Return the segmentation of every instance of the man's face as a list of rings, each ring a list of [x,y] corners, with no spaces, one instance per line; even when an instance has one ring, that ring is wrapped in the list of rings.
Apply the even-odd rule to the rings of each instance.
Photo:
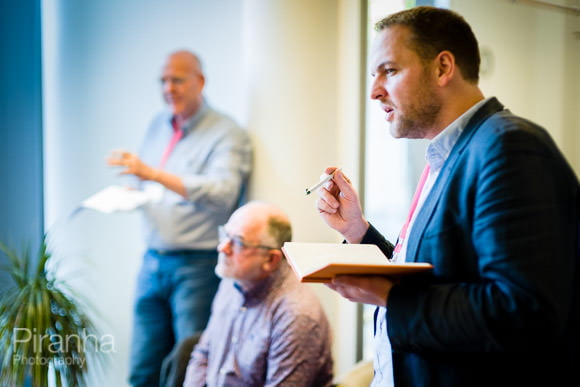
[[[191,58],[180,55],[174,55],[169,57],[162,71],[161,80],[163,96],[164,100],[170,107],[174,115],[178,116],[183,119],[188,118],[196,112],[201,103],[201,95],[204,84],[204,78],[197,64],[192,62]]]
[[[266,270],[264,265],[268,263],[268,255],[269,249],[261,245],[259,238],[262,232],[262,228],[259,223],[251,221],[251,216],[243,211],[242,212],[234,213],[228,222],[223,228],[218,247],[219,256],[217,265],[215,271],[218,276],[224,278],[233,278],[243,286],[250,285],[259,281],[268,276],[270,272]]]
[[[428,138],[435,124],[441,109],[441,104],[435,88],[435,72],[431,66],[422,62],[419,56],[409,47],[409,28],[400,26],[392,26],[379,32],[373,42],[370,57],[371,72],[374,78],[371,90],[371,98],[377,100],[386,114],[386,119],[391,125],[390,130],[393,137],[398,138]]]

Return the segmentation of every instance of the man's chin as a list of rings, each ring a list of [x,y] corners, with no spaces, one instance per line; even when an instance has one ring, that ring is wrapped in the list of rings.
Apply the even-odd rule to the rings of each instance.
[[[389,132],[393,138],[398,139],[403,137],[400,131],[400,129],[396,122],[390,122]]]
[[[174,116],[175,115],[180,115],[183,113],[183,109],[179,106],[169,102],[168,104],[167,102],[167,106]]]
[[[219,264],[215,266],[214,272],[220,279],[227,278],[227,271],[222,265],[218,263]]]

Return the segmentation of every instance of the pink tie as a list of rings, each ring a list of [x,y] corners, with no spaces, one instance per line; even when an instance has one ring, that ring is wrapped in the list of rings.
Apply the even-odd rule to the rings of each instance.
[[[159,168],[163,169],[168,158],[177,143],[181,139],[183,132],[181,129],[181,120],[176,117],[175,116],[172,120],[173,131],[173,135],[166,149],[165,150],[160,163]]]
[[[394,250],[394,254],[398,254],[401,249],[405,239],[408,227],[412,218],[416,208],[423,188],[429,173],[429,164],[427,164],[424,169],[419,180],[416,190],[413,197],[409,213],[406,221],[402,228],[396,245]]]

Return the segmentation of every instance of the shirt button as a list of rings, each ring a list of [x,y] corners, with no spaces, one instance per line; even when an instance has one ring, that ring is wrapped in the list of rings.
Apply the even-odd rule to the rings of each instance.
[[[219,372],[221,375],[225,375],[227,374],[227,370],[223,368],[221,368]]]
[[[233,337],[232,339],[232,343],[234,344],[237,343],[238,339],[237,337]]]

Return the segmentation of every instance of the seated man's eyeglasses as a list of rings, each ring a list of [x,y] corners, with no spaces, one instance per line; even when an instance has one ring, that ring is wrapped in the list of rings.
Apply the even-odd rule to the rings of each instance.
[[[278,250],[280,247],[275,247],[257,244],[246,243],[241,236],[231,235],[226,231],[223,225],[218,227],[218,233],[219,243],[221,244],[225,242],[231,242],[233,246],[240,251],[244,249],[255,248],[271,250]]]

